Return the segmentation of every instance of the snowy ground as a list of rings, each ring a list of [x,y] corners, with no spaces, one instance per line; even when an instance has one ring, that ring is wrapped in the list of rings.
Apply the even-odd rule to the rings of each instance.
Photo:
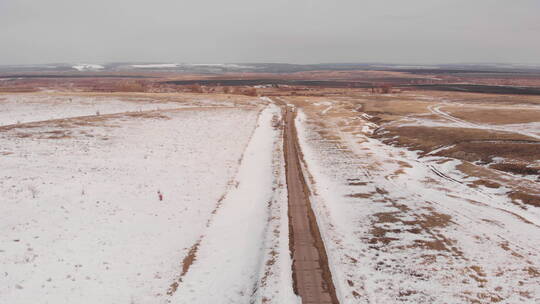
[[[271,127],[279,112],[274,108],[267,108],[259,115],[261,108],[203,108],[163,110],[179,106],[173,104],[100,99],[98,108],[92,98],[64,97],[44,102],[32,95],[19,95],[1,103],[0,125],[8,125],[16,121],[27,122],[63,118],[67,119],[20,126],[0,132],[0,211],[2,218],[0,225],[0,298],[2,303],[178,303],[187,301],[180,294],[196,295],[199,303],[214,303],[212,299],[221,297],[235,303],[240,299],[253,297],[281,303],[281,299],[291,299],[289,254],[280,254],[288,247],[285,200],[286,194],[282,184],[282,161],[275,147],[279,146],[279,130]],[[211,276],[224,287],[234,283],[235,290],[218,289],[209,280],[194,290],[180,284],[175,293],[169,293],[172,284],[177,281],[192,246],[200,241],[200,252],[185,278],[186,285],[208,276],[207,271],[228,262],[230,272],[224,272]],[[233,238],[243,235],[225,260],[212,250],[227,238]],[[137,112],[116,115],[69,118],[75,116],[94,115],[97,107],[101,113]],[[141,112],[137,110],[154,110],[157,105],[162,110]],[[260,216],[268,220],[258,220],[253,216]],[[252,180],[252,173],[260,177]]]
[[[313,202],[325,242],[340,303],[461,303],[465,302],[488,303],[501,301],[505,303],[532,303],[540,301],[540,257],[537,252],[540,247],[540,211],[531,206],[525,210],[511,203],[505,194],[505,189],[471,188],[459,181],[464,179],[455,168],[459,161],[436,158],[420,158],[414,152],[388,146],[367,137],[361,132],[344,132],[346,123],[336,124],[337,119],[321,119],[318,112],[298,116],[299,136],[308,171],[312,178]]]
[[[100,114],[101,115],[118,113],[170,109],[193,106],[202,106],[207,104],[188,102],[166,102],[142,97],[140,98],[132,98],[93,96],[77,96],[54,94],[13,94],[11,95],[0,95],[0,126],[64,118],[69,117],[84,116]],[[228,105],[220,103],[223,107]]]
[[[281,148],[280,130],[272,127],[272,122],[279,121],[280,111],[277,106],[271,106],[262,112],[259,121],[259,125],[247,147],[233,186],[225,195],[215,215],[211,220],[196,246],[196,260],[190,267],[189,271],[180,278],[172,291],[171,303],[297,303],[292,289],[291,263],[288,251],[287,194],[283,184],[284,180],[283,163]]]
[[[281,110],[267,98],[192,96],[163,97],[158,100],[145,96],[131,97],[77,94],[0,94],[0,293],[0,303],[270,303],[300,303],[293,291],[289,240]],[[467,186],[477,180],[458,171],[461,161],[427,155],[421,158],[415,152],[390,146],[368,137],[377,127],[366,113],[351,112],[341,101],[324,100],[300,110],[296,123],[313,205],[325,244],[336,291],[341,303],[540,303],[540,208],[509,200],[510,183],[533,188],[536,182],[511,175],[497,188]],[[449,115],[442,106],[430,109],[449,125],[492,129],[491,125],[471,124]],[[538,135],[533,124],[517,132]]]

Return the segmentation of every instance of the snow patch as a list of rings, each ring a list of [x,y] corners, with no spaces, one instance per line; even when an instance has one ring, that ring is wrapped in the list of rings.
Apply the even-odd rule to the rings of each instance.
[[[96,64],[78,64],[73,66],[71,67],[79,71],[96,71],[104,69],[104,66]]]

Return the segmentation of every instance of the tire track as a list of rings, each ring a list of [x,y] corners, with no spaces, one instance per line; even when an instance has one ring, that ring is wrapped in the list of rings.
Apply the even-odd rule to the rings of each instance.
[[[256,120],[257,122],[253,129],[245,146],[238,160],[238,165],[233,175],[231,180],[228,181],[225,191],[217,201],[206,222],[204,227],[208,230],[223,202],[229,193],[234,188],[238,188],[239,184],[237,177],[239,170],[250,142],[251,142],[258,125],[262,109],[259,109]],[[205,233],[202,233],[196,241],[192,245],[187,253],[182,260],[182,270],[180,273],[169,286],[166,292],[167,296],[173,296],[176,292],[183,281],[184,277],[188,272],[193,263],[197,260],[197,253],[201,243],[205,237]],[[179,110],[178,108],[173,110]]]

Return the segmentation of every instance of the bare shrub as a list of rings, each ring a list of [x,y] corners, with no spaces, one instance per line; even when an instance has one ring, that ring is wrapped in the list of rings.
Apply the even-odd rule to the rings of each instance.
[[[203,88],[198,84],[194,84],[186,86],[186,88],[189,92],[198,93],[203,93]]]
[[[257,90],[255,88],[251,87],[246,89],[245,89],[243,93],[245,95],[250,96],[254,96],[252,97],[258,96]]]
[[[384,85],[380,85],[379,89],[382,94],[387,94],[392,93],[392,89],[393,89],[392,85],[388,84],[382,84]]]
[[[230,94],[241,94],[241,92],[240,88],[236,87],[229,87],[230,89]]]
[[[119,84],[117,89],[118,91],[127,92],[145,92],[146,90],[146,86],[147,86],[145,82],[140,80],[135,80],[137,81],[124,81]]]

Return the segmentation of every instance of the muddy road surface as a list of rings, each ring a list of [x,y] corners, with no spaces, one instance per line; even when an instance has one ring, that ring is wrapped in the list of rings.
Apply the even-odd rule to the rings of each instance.
[[[286,166],[286,178],[288,190],[288,198],[290,230],[290,247],[293,258],[293,270],[294,290],[302,299],[302,303],[338,303],[328,264],[327,256],[314,213],[309,200],[309,191],[306,185],[300,161],[301,153],[299,148],[294,120],[296,113],[291,107],[285,107],[285,124],[284,147]]]

